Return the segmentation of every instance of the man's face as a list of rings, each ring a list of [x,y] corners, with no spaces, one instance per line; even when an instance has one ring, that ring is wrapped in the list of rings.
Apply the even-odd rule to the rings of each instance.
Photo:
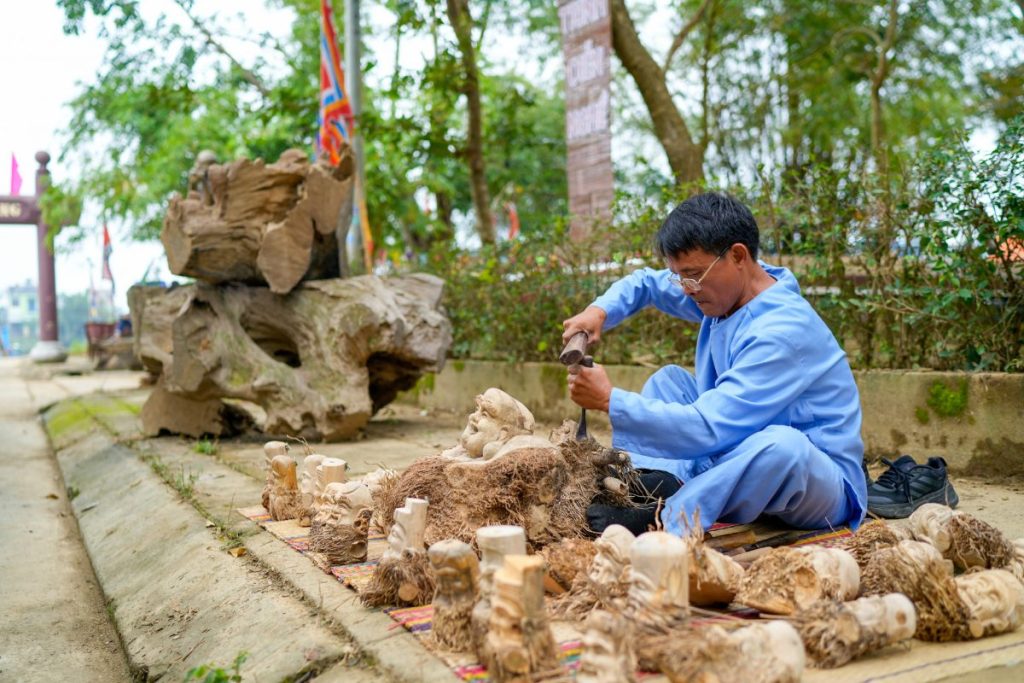
[[[666,257],[666,265],[678,278],[687,278],[701,281],[697,291],[687,287],[682,287],[682,291],[694,300],[704,315],[712,317],[719,317],[732,313],[741,295],[743,283],[733,258],[733,249],[728,249],[719,259],[717,254],[699,250],[695,250]]]

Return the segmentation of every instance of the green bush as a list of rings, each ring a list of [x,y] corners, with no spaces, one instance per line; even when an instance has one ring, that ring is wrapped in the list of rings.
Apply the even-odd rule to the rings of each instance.
[[[904,164],[888,178],[851,176],[828,166],[809,168],[801,182],[732,190],[753,207],[761,228],[764,261],[792,268],[806,295],[846,349],[854,367],[1024,371],[1024,261],[1013,259],[1014,248],[1024,252],[1024,121],[1022,117],[1007,129],[991,156],[976,162],[962,141]],[[585,244],[571,241],[563,224],[556,225],[549,237],[506,243],[472,252],[444,250],[431,254],[427,269],[447,280],[445,305],[455,328],[451,357],[515,361],[553,361],[561,348],[561,321],[583,309],[615,279],[645,265],[664,267],[653,254],[652,238],[667,212],[693,188],[663,194],[654,200],[619,198],[612,226],[600,229]],[[647,310],[604,336],[596,355],[598,362],[651,365],[692,363],[697,326]]]

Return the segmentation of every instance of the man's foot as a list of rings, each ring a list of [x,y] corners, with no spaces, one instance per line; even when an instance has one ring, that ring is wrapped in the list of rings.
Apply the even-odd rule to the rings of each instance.
[[[937,503],[955,507],[959,501],[957,494],[948,479],[946,461],[940,457],[931,457],[926,464],[918,465],[910,455],[903,455],[895,461],[889,461],[883,457],[882,461],[890,466],[876,481],[868,486],[868,511],[880,517],[889,518],[907,518],[920,506],[927,503]]]
[[[609,526],[616,524],[623,526],[635,535],[639,535],[656,526],[657,505],[648,505],[632,508],[624,508],[604,504],[594,503],[587,508],[587,520],[590,530],[595,534],[600,534]]]

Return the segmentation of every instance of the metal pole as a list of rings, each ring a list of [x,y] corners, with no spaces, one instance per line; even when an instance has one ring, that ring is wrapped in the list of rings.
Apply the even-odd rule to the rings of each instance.
[[[65,361],[67,355],[58,340],[57,311],[57,304],[55,282],[55,261],[53,252],[47,247],[47,239],[49,228],[44,222],[40,211],[37,226],[38,267],[38,340],[30,352],[30,358],[37,363]],[[49,173],[47,166],[51,157],[46,151],[36,152],[35,158],[39,165],[36,171],[35,193],[37,205],[49,184]]]
[[[346,89],[356,126],[351,140],[356,163],[357,184],[361,186],[365,180],[364,167],[364,157],[361,130],[361,51],[360,4],[359,0],[345,0],[345,42],[344,49]],[[364,260],[364,243],[361,223],[365,216],[360,216],[360,229],[355,232],[355,253],[349,255],[354,272],[367,272]],[[356,190],[355,201],[358,208],[360,186]]]

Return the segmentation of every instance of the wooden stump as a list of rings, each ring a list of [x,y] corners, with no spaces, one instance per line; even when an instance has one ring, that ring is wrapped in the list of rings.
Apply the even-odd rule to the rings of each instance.
[[[224,165],[212,163],[192,171],[194,185],[186,197],[172,197],[165,217],[161,238],[171,272],[214,283],[268,284],[273,293],[288,293],[302,280],[337,277],[340,273],[338,236],[348,231],[345,218],[351,216],[354,165],[347,148],[341,162],[335,168],[322,162],[310,164],[305,151],[290,149],[276,163],[240,159]]]
[[[401,391],[411,388],[423,373],[441,369],[451,338],[450,324],[439,308],[443,281],[424,274],[384,280],[374,276],[305,282],[287,295],[277,295],[265,287],[196,284],[170,289],[135,286],[129,294],[139,356],[148,369],[161,373],[163,391],[195,401],[238,399],[257,404],[266,411],[264,432],[301,436],[308,439],[338,440],[354,436],[376,411],[389,403]]]

